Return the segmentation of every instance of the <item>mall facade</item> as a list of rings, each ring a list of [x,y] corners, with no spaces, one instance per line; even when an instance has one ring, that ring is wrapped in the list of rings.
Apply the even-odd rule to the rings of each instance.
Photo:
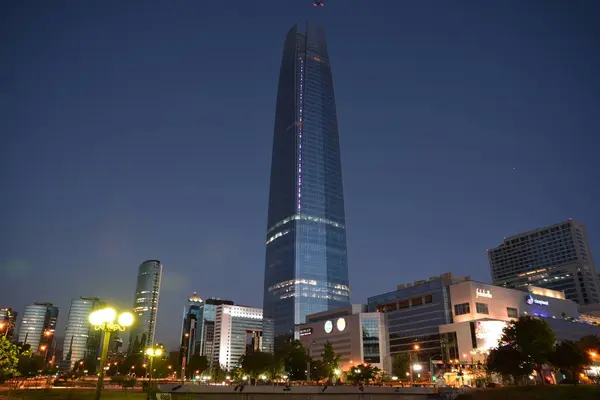
[[[346,371],[355,365],[364,364],[370,364],[389,373],[391,365],[387,343],[387,332],[384,315],[377,312],[367,312],[367,305],[352,305],[336,309],[313,314],[306,316],[307,322],[298,326],[299,339],[307,350],[310,357],[314,359],[320,359],[326,343],[330,342],[335,353],[341,355],[342,360],[339,366],[341,371]]]
[[[440,334],[446,345],[446,353],[443,358],[468,363],[484,361],[488,352],[497,346],[503,330],[510,321],[521,316],[532,316],[544,319],[555,333],[557,341],[568,340],[576,340],[588,334],[600,334],[600,327],[581,321],[578,306],[574,301],[566,299],[563,292],[530,286],[526,287],[526,291],[511,289],[473,281],[467,280],[449,286],[449,290],[453,322],[439,327]]]

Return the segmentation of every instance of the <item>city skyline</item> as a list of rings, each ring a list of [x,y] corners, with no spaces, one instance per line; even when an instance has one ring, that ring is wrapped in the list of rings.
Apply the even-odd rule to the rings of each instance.
[[[20,312],[34,300],[51,301],[61,309],[57,330],[63,331],[70,300],[80,296],[96,296],[121,309],[130,309],[137,265],[144,259],[159,258],[165,265],[160,308],[178,311],[159,313],[157,339],[178,346],[182,305],[188,293],[232,299],[241,304],[261,306],[263,280],[266,206],[273,114],[282,36],[296,20],[312,19],[325,25],[335,70],[336,98],[342,144],[352,299],[357,300],[394,288],[397,283],[451,271],[485,281],[490,281],[486,249],[497,245],[503,237],[572,218],[587,224],[592,249],[600,249],[600,218],[594,201],[599,160],[595,158],[599,80],[595,71],[600,63],[592,38],[600,35],[596,21],[599,6],[591,2],[545,6],[510,1],[494,6],[456,2],[436,5],[382,0],[366,6],[361,2],[314,8],[301,2],[259,3],[232,1],[228,13],[219,2],[181,8],[163,3],[143,9],[107,0],[101,13],[83,4],[42,5],[34,12],[20,4],[3,5],[2,26],[14,39],[0,50],[12,62],[0,71],[0,82],[13,99],[0,109],[0,131],[5,132],[2,143],[4,207],[0,208],[0,279],[6,282],[0,304]],[[582,189],[575,194],[556,189],[564,184]],[[384,22],[383,16],[396,15],[393,26]],[[16,290],[27,282],[28,291]]]
[[[305,321],[306,315],[349,305],[350,297],[342,168],[332,68],[323,26],[308,22],[295,24],[288,32],[285,39],[278,83],[272,151],[266,239],[265,273],[263,309],[264,317],[273,320],[275,337],[293,337],[297,326]]]

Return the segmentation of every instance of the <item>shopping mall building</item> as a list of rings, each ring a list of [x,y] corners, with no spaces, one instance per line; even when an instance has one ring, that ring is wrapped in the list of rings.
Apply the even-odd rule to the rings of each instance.
[[[387,349],[387,335],[384,314],[375,312],[371,313],[367,312],[365,305],[353,305],[347,307],[335,309],[313,314],[306,317],[307,323],[298,326],[298,332],[299,338],[311,358],[320,359],[326,343],[331,343],[334,352],[342,357],[340,368],[344,372],[354,365],[367,363],[389,372],[389,353]]]

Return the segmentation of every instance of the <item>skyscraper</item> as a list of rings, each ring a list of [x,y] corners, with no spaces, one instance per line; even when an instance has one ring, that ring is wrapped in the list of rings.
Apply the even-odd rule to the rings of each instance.
[[[18,335],[18,342],[25,344],[29,344],[33,353],[42,353],[51,351],[59,309],[51,303],[47,303],[35,302],[34,304],[26,306],[23,315]]]
[[[134,323],[131,329],[128,352],[130,354],[143,352],[146,347],[154,344],[154,340],[156,321],[158,309],[160,287],[163,267],[159,260],[148,260],[141,263],[139,267],[133,310],[135,316]]]
[[[76,363],[85,359],[86,369],[89,369],[95,366],[98,355],[98,351],[101,340],[101,331],[96,331],[89,322],[89,316],[94,309],[104,306],[104,303],[97,298],[92,298],[80,297],[82,298],[72,300],[69,312],[68,321],[66,327],[63,348],[63,359],[60,364],[61,370],[71,370]]]
[[[202,321],[203,301],[195,292],[189,297],[187,306],[184,310],[180,348],[180,353],[179,364],[185,367],[192,355],[200,354],[201,339],[202,335],[198,332],[198,328],[202,328]]]
[[[285,40],[279,78],[272,155],[267,230],[263,316],[273,321],[275,337],[292,336],[297,325],[305,322],[305,315],[349,305],[350,292],[348,274],[344,203],[339,138],[331,65],[323,29],[316,25],[308,23],[296,25],[290,29]]]
[[[488,250],[488,254],[493,284],[513,288],[525,287],[530,285],[564,292],[567,299],[572,300],[582,305],[600,303],[600,284],[590,248],[586,230],[583,224],[570,219],[556,224],[505,238],[502,244],[495,248]]]

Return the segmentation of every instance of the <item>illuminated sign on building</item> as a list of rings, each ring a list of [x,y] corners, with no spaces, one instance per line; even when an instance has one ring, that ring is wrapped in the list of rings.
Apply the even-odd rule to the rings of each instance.
[[[482,297],[485,298],[493,298],[493,297],[490,290],[485,290],[477,288],[476,291],[476,298]]]
[[[475,321],[474,325],[477,348],[479,350],[490,350],[498,347],[498,344],[503,334],[504,328],[508,325],[506,321],[487,320],[483,321]]]
[[[313,333],[313,329],[311,328],[304,328],[300,330],[299,333],[300,336],[304,336],[311,335]]]
[[[524,298],[526,299],[526,303],[530,305],[534,304],[548,306],[549,304],[549,302],[544,300],[540,300],[535,298],[531,295],[528,295]]]
[[[337,321],[336,326],[337,324],[337,328],[341,333],[346,327],[346,322],[344,318],[339,318]]]
[[[333,324],[331,320],[329,320],[325,322],[324,329],[327,334],[331,333],[333,329]]]

